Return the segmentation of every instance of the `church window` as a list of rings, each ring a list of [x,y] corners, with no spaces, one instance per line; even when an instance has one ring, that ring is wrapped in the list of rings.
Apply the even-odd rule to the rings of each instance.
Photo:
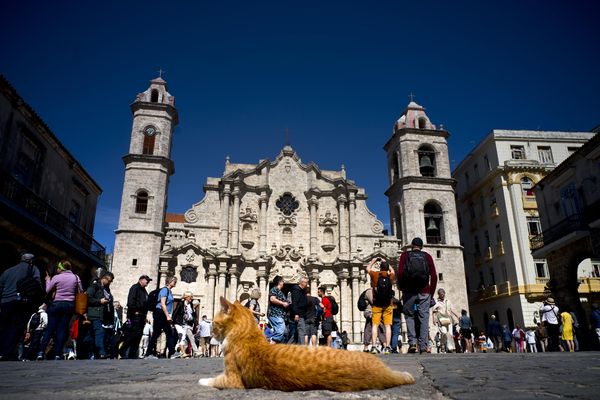
[[[488,171],[491,171],[492,168],[487,154],[483,156],[484,162],[484,163]]]
[[[136,199],[136,201],[135,212],[141,214],[146,214],[147,213],[148,203],[148,193],[145,191],[141,191],[137,194]]]
[[[443,216],[441,208],[435,202],[429,202],[425,204],[424,210],[424,214],[426,230],[426,240],[428,244],[439,244],[444,243],[443,232]]]
[[[158,90],[154,89],[151,92],[151,102],[155,103],[158,102],[159,93]]]
[[[277,208],[286,216],[290,216],[297,210],[299,206],[299,202],[289,193],[284,193],[276,202]]]
[[[420,147],[418,151],[419,170],[422,176],[434,177],[436,172],[435,169],[435,151],[429,146],[425,145]]]
[[[150,136],[144,135],[143,145],[143,149],[142,154],[146,154],[151,155],[154,153],[154,149],[155,141],[156,136]]]
[[[293,236],[292,229],[288,227],[287,227],[282,230],[282,243],[285,244],[292,244],[293,240]]]
[[[392,167],[393,165],[392,175],[392,182],[395,182],[399,177],[399,168],[398,159],[395,153],[393,154]]]
[[[419,129],[426,129],[427,125],[427,119],[422,117],[418,119],[418,125]]]
[[[132,266],[137,266],[137,262],[138,260],[134,258],[133,260],[132,258]]]

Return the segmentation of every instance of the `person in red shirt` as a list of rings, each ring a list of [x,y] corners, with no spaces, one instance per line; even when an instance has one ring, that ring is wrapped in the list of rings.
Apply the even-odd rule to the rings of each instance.
[[[331,334],[333,327],[334,320],[331,308],[331,303],[326,295],[326,287],[318,287],[318,296],[321,301],[321,306],[324,312],[323,316],[323,320],[321,326],[322,335],[326,338],[328,347],[332,347],[332,338]]]
[[[409,345],[409,353],[423,352],[428,350],[429,326],[429,311],[437,284],[437,274],[432,257],[428,253],[421,251],[424,242],[418,237],[413,239],[411,243],[412,251],[404,251],[400,258],[397,273],[397,282],[402,293],[403,311],[405,315]],[[418,335],[416,330],[418,326],[419,330]]]

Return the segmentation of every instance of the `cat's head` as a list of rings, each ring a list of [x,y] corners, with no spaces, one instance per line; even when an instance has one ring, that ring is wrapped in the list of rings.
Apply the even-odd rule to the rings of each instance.
[[[213,335],[217,340],[221,341],[236,327],[246,330],[252,327],[256,328],[256,322],[250,310],[246,307],[244,307],[237,299],[233,304],[225,299],[222,295],[220,298],[221,310],[214,318],[212,327]]]

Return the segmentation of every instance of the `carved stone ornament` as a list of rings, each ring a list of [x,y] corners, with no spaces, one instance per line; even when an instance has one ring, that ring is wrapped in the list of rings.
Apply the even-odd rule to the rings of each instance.
[[[286,260],[298,261],[303,255],[303,248],[299,248],[298,251],[294,246],[289,245],[282,246],[272,254],[275,258],[281,261]]]
[[[337,217],[337,215],[332,215],[330,211],[328,211],[330,210],[326,211],[325,216],[321,215],[319,219],[319,225],[322,226],[334,226],[338,224]]]
[[[183,266],[180,273],[181,281],[188,283],[191,283],[196,282],[198,275],[197,267],[196,267],[192,265],[185,265],[187,266]]]
[[[188,250],[185,256],[187,262],[191,263],[193,262],[195,258],[195,254],[193,250],[189,249],[191,250]]]
[[[372,228],[372,232],[376,234],[379,234],[383,232],[384,226],[382,222],[381,221],[377,221],[373,224]]]
[[[251,207],[248,207],[244,210],[240,211],[240,215],[239,217],[241,221],[248,222],[257,222],[258,219],[257,214],[255,211],[253,211]]]
[[[199,220],[199,216],[198,215],[195,211],[194,209],[191,209],[187,211],[184,216],[186,221],[190,223],[195,223]]]
[[[294,216],[280,216],[279,220],[278,225],[283,226],[297,226],[296,217]]]

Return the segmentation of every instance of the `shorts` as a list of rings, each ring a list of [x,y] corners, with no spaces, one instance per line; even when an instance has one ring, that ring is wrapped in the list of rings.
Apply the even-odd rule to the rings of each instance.
[[[389,306],[385,307],[372,306],[372,324],[377,327],[381,322],[382,318],[384,325],[389,325],[391,326],[393,318],[393,308],[390,304]]]
[[[333,329],[333,325],[334,321],[333,316],[329,317],[328,317],[322,321],[321,330],[324,337],[330,336]]]
[[[317,324],[311,323],[305,323],[305,335],[310,338],[312,336],[317,336],[318,334],[318,328]]]
[[[209,336],[207,337],[200,337],[200,345],[202,346],[209,345],[211,337]]]
[[[460,331],[463,336],[463,338],[467,339],[471,339],[472,337],[472,330],[467,328],[461,328]]]

